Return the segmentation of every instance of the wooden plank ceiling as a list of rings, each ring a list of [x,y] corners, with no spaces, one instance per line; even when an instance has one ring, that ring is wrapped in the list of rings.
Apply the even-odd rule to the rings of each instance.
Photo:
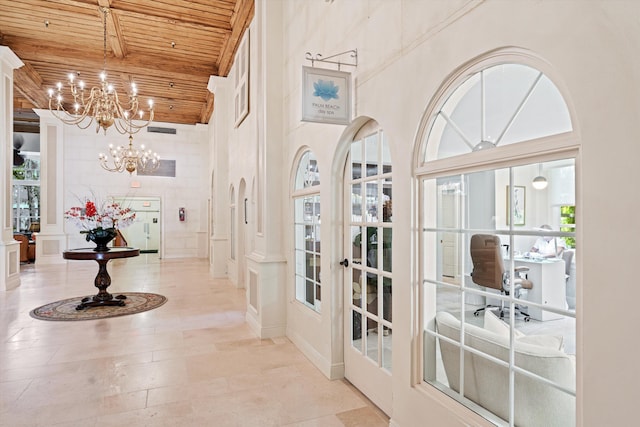
[[[66,85],[68,73],[78,73],[89,87],[97,85],[105,63],[103,15],[100,6],[109,8],[107,16],[106,68],[108,79],[120,94],[128,92],[131,81],[136,83],[141,102],[145,104],[147,99],[153,98],[155,114],[154,121],[185,124],[207,123],[213,109],[213,95],[206,89],[210,75],[227,76],[238,44],[254,13],[253,0],[0,0],[0,45],[7,45],[26,65],[14,71],[14,107],[17,116],[33,108],[48,109],[48,90],[60,82]]]

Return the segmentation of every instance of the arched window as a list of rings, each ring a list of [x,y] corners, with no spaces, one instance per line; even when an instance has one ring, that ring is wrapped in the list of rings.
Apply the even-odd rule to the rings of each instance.
[[[320,176],[316,156],[309,150],[304,152],[300,158],[296,171],[293,194],[294,209],[295,269],[295,294],[298,301],[317,311],[321,310],[321,281],[320,248]]]
[[[560,92],[547,76],[540,71],[529,66],[509,63],[492,66],[471,75],[459,84],[438,110],[433,119],[425,147],[425,161],[440,159],[549,136],[571,131],[572,127],[568,109]]]
[[[575,425],[576,356],[575,299],[569,304],[572,289],[575,296],[575,252],[579,246],[575,231],[575,169],[578,142],[572,132],[571,116],[560,91],[546,75],[532,66],[515,63],[497,63],[476,64],[476,69],[451,80],[424,120],[425,130],[417,173],[420,184],[421,251],[419,261],[422,280],[421,316],[423,327],[422,381],[439,389],[496,424],[521,425]]]

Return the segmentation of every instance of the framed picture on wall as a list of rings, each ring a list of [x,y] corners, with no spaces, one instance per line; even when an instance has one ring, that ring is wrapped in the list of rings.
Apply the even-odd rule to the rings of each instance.
[[[517,226],[521,225],[525,225],[526,199],[526,187],[522,186],[513,186],[513,225]],[[511,193],[510,186],[507,185],[506,190],[506,201],[507,199],[506,207],[506,224],[509,226],[511,217],[511,207],[510,209]]]

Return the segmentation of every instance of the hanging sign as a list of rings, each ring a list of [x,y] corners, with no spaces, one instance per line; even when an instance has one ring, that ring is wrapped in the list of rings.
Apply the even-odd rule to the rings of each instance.
[[[303,70],[302,85],[302,121],[347,125],[351,122],[351,73],[304,66]]]

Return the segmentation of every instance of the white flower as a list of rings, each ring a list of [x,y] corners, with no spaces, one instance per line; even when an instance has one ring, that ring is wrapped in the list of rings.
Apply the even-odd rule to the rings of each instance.
[[[70,221],[75,225],[83,232],[100,228],[105,229],[109,228],[120,229],[127,227],[135,221],[136,217],[136,213],[129,208],[124,208],[112,200],[101,202],[95,202],[87,198],[83,202],[84,207],[72,207],[64,213],[64,217]]]

